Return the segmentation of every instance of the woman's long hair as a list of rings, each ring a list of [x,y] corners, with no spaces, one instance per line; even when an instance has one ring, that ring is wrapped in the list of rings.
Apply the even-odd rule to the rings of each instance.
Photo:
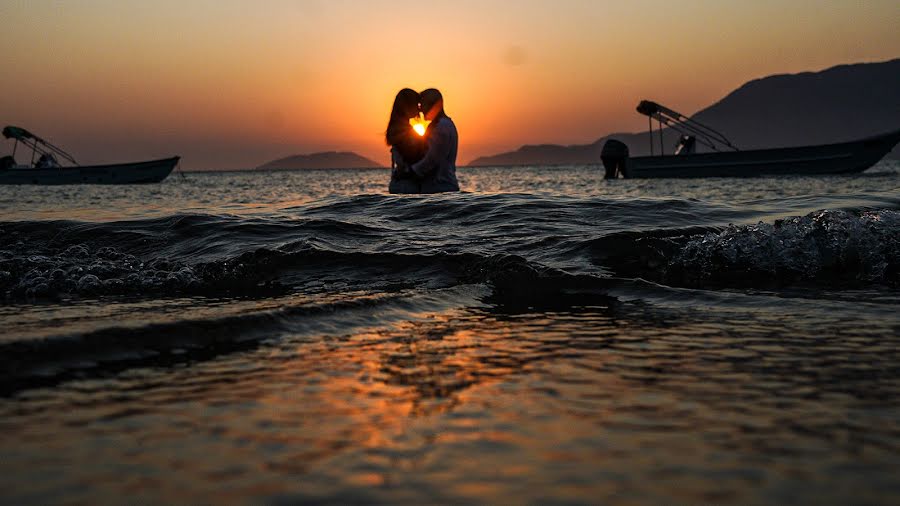
[[[391,146],[396,145],[407,132],[409,128],[409,119],[415,117],[418,113],[418,106],[420,99],[419,93],[409,88],[404,88],[397,93],[394,101],[386,131],[385,139],[387,144]]]
[[[385,134],[386,144],[395,148],[407,163],[414,163],[424,156],[425,145],[424,139],[415,132],[408,121],[419,114],[420,93],[408,88],[404,88],[397,93],[393,105]]]

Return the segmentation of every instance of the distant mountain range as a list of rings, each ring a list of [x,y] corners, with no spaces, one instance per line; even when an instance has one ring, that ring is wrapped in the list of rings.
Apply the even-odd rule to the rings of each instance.
[[[306,169],[359,168],[376,168],[383,167],[383,165],[355,153],[351,152],[340,152],[332,151],[330,152],[323,152],[290,156],[272,161],[257,167],[257,169],[283,170]]]
[[[852,140],[900,129],[900,58],[886,62],[840,65],[823,71],[769,76],[746,83],[716,103],[694,114],[692,118],[722,132],[736,145],[743,149],[813,145]],[[523,146],[515,151],[477,158],[469,166],[584,164],[598,163],[603,144],[612,137],[628,144],[632,156],[650,155],[648,132],[638,133],[616,133],[605,136],[590,144],[565,146],[549,144]],[[667,153],[672,153],[679,134],[669,129],[663,129],[663,142]],[[654,149],[659,153],[658,131],[654,136]],[[889,156],[900,159],[900,145]],[[663,104],[677,110],[679,104]]]

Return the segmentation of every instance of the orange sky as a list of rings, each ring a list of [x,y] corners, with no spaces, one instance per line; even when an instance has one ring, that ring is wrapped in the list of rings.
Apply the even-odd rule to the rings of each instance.
[[[646,121],[633,110],[640,98],[655,99],[689,115],[748,80],[770,74],[821,69],[842,63],[900,58],[899,10],[895,0],[809,2],[797,0],[743,2],[638,0],[626,2],[584,1],[456,1],[437,8],[429,2],[342,1],[163,1],[145,2],[91,1],[65,2],[0,0],[2,58],[0,86],[0,122],[26,127],[71,151],[83,163],[121,161],[181,154],[185,169],[253,167],[280,156],[326,150],[352,150],[385,164],[389,160],[382,136],[393,96],[401,87],[438,87],[444,92],[447,110],[460,128],[460,163],[527,143],[587,143],[609,132],[642,130]],[[4,141],[0,153],[8,152],[12,144]]]

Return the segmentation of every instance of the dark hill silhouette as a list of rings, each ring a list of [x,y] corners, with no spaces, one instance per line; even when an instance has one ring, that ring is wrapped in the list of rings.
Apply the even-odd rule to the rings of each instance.
[[[378,168],[384,166],[372,160],[352,152],[340,152],[332,151],[300,155],[296,155],[283,158],[272,161],[258,167],[256,169],[280,169],[284,170],[299,169],[363,168]]]
[[[694,114],[693,118],[722,132],[737,146],[744,149],[824,144],[858,139],[900,128],[900,58],[885,62],[842,65],[819,72],[775,75],[748,82],[714,104]],[[555,145],[527,145],[515,151],[477,158],[469,166],[560,164],[598,164],[601,149],[607,139],[615,138],[628,144],[632,156],[650,155],[648,133],[612,133],[590,144],[565,146]],[[665,128],[664,143],[667,153],[672,153],[679,134]],[[900,159],[900,145],[889,156]],[[658,132],[655,136],[654,150],[659,153]],[[664,104],[677,110],[678,104]]]

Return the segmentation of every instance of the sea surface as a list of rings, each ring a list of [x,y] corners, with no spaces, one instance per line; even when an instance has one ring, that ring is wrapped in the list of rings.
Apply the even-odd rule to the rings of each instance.
[[[900,162],[885,161],[859,176],[605,181],[597,167],[460,168],[461,194],[388,196],[385,170],[348,170],[174,174],[161,184],[136,186],[0,186],[0,499],[5,504],[331,504],[899,504],[900,491]]]

